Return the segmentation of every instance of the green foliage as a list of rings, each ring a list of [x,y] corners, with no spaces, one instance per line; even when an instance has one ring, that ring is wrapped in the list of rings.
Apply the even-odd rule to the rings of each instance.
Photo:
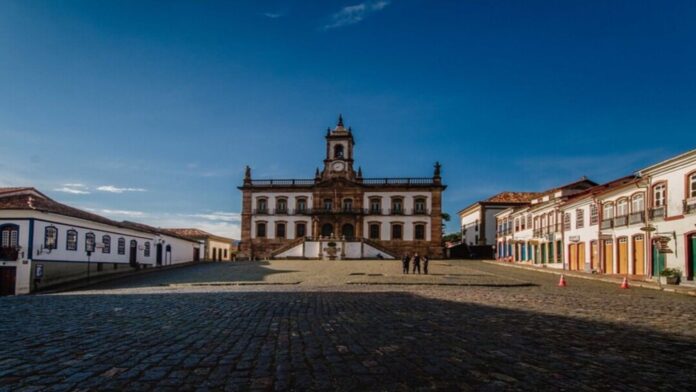
[[[667,268],[660,272],[660,276],[667,277],[680,277],[681,275],[681,270],[677,268]]]
[[[444,236],[443,237],[443,241],[446,242],[459,242],[461,239],[461,233],[451,233]]]

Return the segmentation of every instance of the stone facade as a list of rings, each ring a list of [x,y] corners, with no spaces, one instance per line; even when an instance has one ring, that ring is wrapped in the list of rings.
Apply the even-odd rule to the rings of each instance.
[[[447,188],[442,183],[439,164],[435,165],[433,176],[425,178],[364,178],[361,168],[354,170],[354,142],[352,130],[344,125],[341,116],[335,128],[326,130],[326,151],[323,170],[316,169],[314,179],[252,179],[251,169],[247,168],[243,184],[239,188],[242,192],[242,221],[240,252],[239,256],[245,258],[263,258],[272,257],[280,250],[303,238],[333,237],[339,239],[357,240],[366,239],[394,255],[417,252],[435,257],[442,257],[442,192]]]

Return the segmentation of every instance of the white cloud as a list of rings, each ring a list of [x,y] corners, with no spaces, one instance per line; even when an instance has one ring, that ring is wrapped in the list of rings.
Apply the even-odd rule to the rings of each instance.
[[[89,194],[91,193],[84,188],[80,189],[77,188],[79,187],[74,187],[66,186],[69,184],[66,184],[66,185],[60,188],[56,188],[52,191],[67,193],[71,194],[75,194],[82,195]]]
[[[145,213],[140,211],[123,210],[119,210],[101,209],[102,210],[98,210],[98,212],[106,215],[112,217],[123,217],[121,216],[130,217],[141,217],[145,216]]]
[[[105,186],[100,186],[96,188],[99,191],[114,193],[135,192],[145,192],[146,190],[147,189],[139,188],[129,188],[131,187],[122,188],[111,185],[103,185]]]
[[[204,219],[212,221],[231,222],[238,222],[241,220],[241,216],[239,213],[229,212],[212,212],[210,213],[201,213],[197,214],[183,215],[185,216]]]
[[[370,1],[345,7],[330,16],[331,22],[322,27],[325,30],[332,29],[359,23],[368,15],[384,9],[390,2],[385,0],[378,1]]]
[[[79,183],[67,183],[62,185],[66,187],[81,188],[87,188],[87,186],[83,184]]]

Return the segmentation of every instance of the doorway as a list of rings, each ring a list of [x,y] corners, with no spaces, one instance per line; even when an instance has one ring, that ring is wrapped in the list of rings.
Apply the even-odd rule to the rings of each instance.
[[[354,226],[351,224],[344,224],[342,227],[342,236],[343,236],[347,239],[352,239],[354,236]]]
[[[659,247],[656,243],[656,241],[653,241],[652,246],[652,276],[657,277],[659,276],[661,272],[665,269],[665,254],[659,251]]]
[[[643,235],[638,235],[633,238],[633,271],[635,275],[645,275],[644,264],[644,239]]]
[[[604,269],[604,273],[609,274],[613,273],[613,245],[612,240],[605,240],[604,243],[604,266],[603,264]]]
[[[688,246],[689,252],[688,250],[687,269],[686,273],[687,277],[687,280],[694,280],[694,276],[696,272],[696,234],[691,234],[688,238]]]
[[[321,231],[321,235],[324,237],[331,237],[333,234],[333,225],[329,223],[326,223],[322,225]]]
[[[13,295],[15,294],[16,276],[16,267],[0,267],[0,296]]]
[[[135,240],[131,240],[130,242],[129,255],[129,262],[132,267],[135,267],[137,264],[137,241]]]
[[[156,247],[156,265],[161,266],[162,264],[162,258],[163,248],[162,244],[157,244]]]
[[[618,274],[628,274],[628,239],[625,237],[618,239]]]

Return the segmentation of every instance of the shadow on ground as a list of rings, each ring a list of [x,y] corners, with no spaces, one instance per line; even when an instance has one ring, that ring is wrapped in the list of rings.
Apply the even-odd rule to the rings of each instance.
[[[224,282],[261,282],[271,275],[296,273],[300,271],[273,269],[268,267],[271,263],[262,261],[255,262],[213,263],[197,264],[175,269],[154,272],[147,274],[124,277],[86,287],[82,290],[105,289],[121,289],[167,285]]]
[[[329,389],[348,390],[409,390],[419,387],[464,390],[494,389],[583,390],[690,390],[696,382],[696,339],[636,328],[627,324],[595,322],[567,317],[425,298],[418,295],[399,292],[361,293],[335,292],[293,292],[233,293],[217,292],[208,294],[90,295],[33,296],[2,299],[3,321],[0,325],[0,389],[36,386],[96,389],[148,389],[158,387],[189,391],[198,388],[241,390]]]

